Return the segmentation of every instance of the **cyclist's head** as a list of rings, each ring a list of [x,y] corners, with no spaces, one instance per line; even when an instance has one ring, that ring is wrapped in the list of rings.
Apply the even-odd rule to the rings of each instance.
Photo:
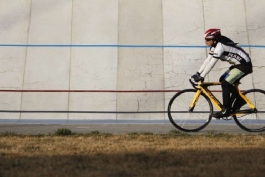
[[[220,29],[214,28],[210,29],[208,29],[205,33],[205,37],[204,35],[206,42],[208,40],[212,40],[216,41],[221,37],[221,33]]]

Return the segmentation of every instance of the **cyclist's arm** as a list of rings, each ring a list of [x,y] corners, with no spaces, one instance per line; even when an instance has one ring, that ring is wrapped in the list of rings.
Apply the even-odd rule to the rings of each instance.
[[[215,48],[213,47],[211,47],[209,53],[208,57],[206,58],[203,64],[198,71],[199,74],[200,72],[200,74],[204,72],[202,71],[204,71],[206,67],[210,62],[213,57]]]
[[[203,71],[200,75],[200,76],[204,78],[211,70],[215,65],[217,63],[218,59],[216,58],[212,58],[209,63],[208,63]]]
[[[200,76],[204,78],[211,70],[215,65],[220,58],[224,51],[224,49],[221,43],[218,43],[216,47],[212,50],[214,51],[211,50],[212,57],[210,61],[205,67],[203,71],[200,75]]]
[[[204,70],[206,67],[210,62],[212,58],[212,54],[209,54],[207,58],[205,60],[203,64],[198,71],[198,73],[200,73],[201,74]]]

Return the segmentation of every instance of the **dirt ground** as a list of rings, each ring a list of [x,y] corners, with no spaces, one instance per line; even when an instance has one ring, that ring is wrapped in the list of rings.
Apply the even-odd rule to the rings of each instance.
[[[5,133],[0,134],[0,177],[36,177],[41,176],[62,177],[86,177],[90,176],[97,177],[129,177],[133,176],[148,177],[160,177],[164,176],[169,177],[189,177],[193,176],[200,177],[210,176],[219,177],[233,176],[248,177],[263,177],[265,173],[265,135],[242,135],[220,134],[191,135],[175,132],[167,134],[135,133],[116,135],[96,132],[88,134],[50,135],[16,135]]]

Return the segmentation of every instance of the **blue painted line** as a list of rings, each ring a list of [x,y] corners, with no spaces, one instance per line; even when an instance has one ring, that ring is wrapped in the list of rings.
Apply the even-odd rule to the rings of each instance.
[[[265,48],[265,45],[239,45],[240,47],[247,48]]]
[[[54,48],[59,47],[57,48],[69,47],[82,48],[80,47],[89,48],[208,48],[208,46],[198,45],[137,45],[115,44],[0,44],[0,47],[48,47]],[[247,48],[265,48],[265,45],[239,45],[240,47]]]

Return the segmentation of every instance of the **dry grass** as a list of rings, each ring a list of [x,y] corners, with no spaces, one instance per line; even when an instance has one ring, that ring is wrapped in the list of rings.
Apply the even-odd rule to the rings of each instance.
[[[28,136],[4,134],[0,135],[0,177],[34,177],[39,176],[44,177],[48,176],[55,177],[82,176],[86,177],[90,176],[101,177],[129,177],[133,176],[154,177],[158,176],[175,177],[208,176],[221,177],[232,176],[249,177],[264,176],[265,172],[265,135],[237,135],[215,134],[199,135],[173,134],[163,135],[141,134],[135,134],[120,135],[93,134],[85,135],[54,136],[50,135],[38,136]]]

